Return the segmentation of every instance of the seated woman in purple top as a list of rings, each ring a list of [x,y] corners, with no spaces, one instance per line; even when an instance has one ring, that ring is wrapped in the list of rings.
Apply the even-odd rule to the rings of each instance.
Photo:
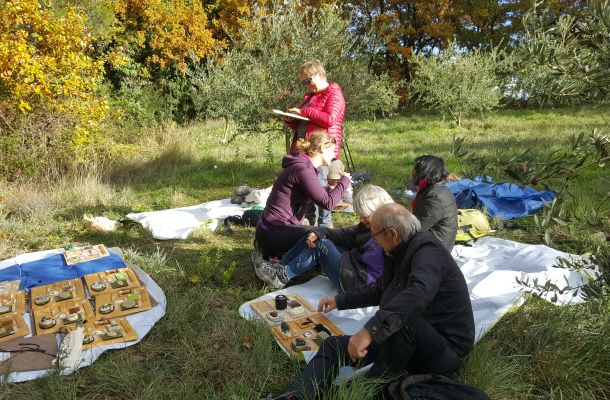
[[[325,132],[316,132],[307,139],[299,139],[296,145],[297,153],[285,156],[282,161],[283,170],[274,183],[271,192],[256,229],[255,240],[257,251],[253,252],[253,262],[255,266],[265,262],[269,257],[279,257],[294,246],[296,242],[306,234],[311,227],[302,225],[305,213],[312,202],[326,209],[333,209],[341,200],[351,181],[350,173],[341,172],[342,177],[333,189],[321,187],[317,175],[317,168],[323,165],[329,165],[335,155],[335,140],[333,136]]]
[[[280,263],[262,262],[254,267],[258,277],[274,288],[281,288],[291,279],[303,273],[319,264],[334,286],[341,292],[366,286],[377,280],[383,274],[383,252],[381,247],[375,240],[374,235],[370,229],[370,216],[382,205],[394,202],[388,193],[380,187],[372,185],[367,185],[360,190],[354,198],[354,209],[360,218],[360,223],[354,226],[342,229],[320,228],[309,227],[309,231],[287,252],[283,256]]]

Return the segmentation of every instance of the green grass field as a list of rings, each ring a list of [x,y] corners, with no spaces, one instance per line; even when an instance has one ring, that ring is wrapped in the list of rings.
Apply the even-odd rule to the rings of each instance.
[[[116,219],[132,211],[143,211],[196,204],[230,196],[236,186],[268,187],[279,172],[284,143],[282,134],[238,136],[228,144],[221,144],[222,128],[220,124],[209,123],[151,133],[148,142],[119,149],[115,153],[131,154],[112,168],[95,166],[58,181],[43,183],[0,183],[0,260],[25,252],[60,247],[70,244],[104,244],[123,248],[127,259],[150,273],[166,292],[168,304],[167,314],[141,343],[124,350],[106,352],[96,363],[69,376],[52,375],[26,384],[1,384],[0,399],[257,399],[263,394],[280,392],[304,365],[287,357],[274,342],[267,328],[242,320],[236,312],[240,304],[269,291],[255,276],[249,259],[254,231],[248,228],[236,228],[233,232],[197,230],[187,241],[157,241],[137,224],[127,225],[112,234],[91,234],[84,229],[83,214],[102,215]],[[460,378],[483,389],[494,399],[604,399],[610,397],[610,315],[608,302],[600,301],[560,308],[532,298],[521,308],[503,318],[477,345],[461,370]],[[413,115],[377,121],[348,122],[346,126],[357,171],[366,171],[390,193],[404,186],[416,155],[435,154],[444,157],[452,171],[463,172],[469,168],[452,155],[452,136],[463,136],[471,150],[488,159],[519,154],[529,147],[536,157],[567,146],[571,136],[597,128],[608,133],[610,108],[550,110],[507,110],[463,123],[462,129],[436,115]],[[553,225],[550,231],[558,249],[574,252],[593,251],[608,244],[600,242],[594,234],[610,230],[610,210],[602,177],[608,177],[608,168],[590,168],[571,184],[560,214],[567,225]],[[498,230],[496,236],[532,243],[543,242],[530,217],[519,221],[510,231]],[[366,399],[370,388],[363,382],[338,390],[329,399]],[[343,214],[335,217],[335,226],[354,224],[356,217]]]

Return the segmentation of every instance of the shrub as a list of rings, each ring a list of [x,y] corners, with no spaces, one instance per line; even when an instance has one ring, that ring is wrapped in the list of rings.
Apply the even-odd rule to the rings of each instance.
[[[419,102],[433,109],[452,116],[458,126],[461,124],[462,119],[476,111],[487,111],[497,106],[501,98],[500,82],[495,73],[498,55],[497,51],[487,52],[476,50],[461,52],[453,45],[440,53],[427,57],[420,54],[413,55],[414,74],[409,86]]]
[[[108,106],[105,96],[99,90],[103,75],[103,62],[95,60],[87,54],[91,48],[92,37],[86,30],[85,17],[70,6],[60,15],[53,12],[51,7],[36,0],[0,1],[3,11],[0,15],[0,117],[0,132],[4,138],[0,144],[0,168],[3,172],[11,174],[16,172],[12,160],[29,169],[29,161],[14,160],[16,154],[21,158],[42,161],[40,157],[48,157],[61,164],[68,164],[85,157],[87,143],[93,141],[100,121],[105,117]]]
[[[542,105],[547,104],[553,105],[583,103],[595,100],[608,100],[610,96],[610,72],[608,68],[610,61],[610,3],[595,0],[589,2],[589,12],[577,17],[565,14],[556,19],[549,9],[536,4],[524,17],[525,34],[515,55],[515,84],[512,97],[521,98],[532,104]]]

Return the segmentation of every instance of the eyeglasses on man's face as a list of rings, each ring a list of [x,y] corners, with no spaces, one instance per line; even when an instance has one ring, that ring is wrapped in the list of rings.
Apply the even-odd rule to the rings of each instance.
[[[384,228],[380,230],[371,234],[371,237],[375,237],[380,234],[386,231],[386,228]]]

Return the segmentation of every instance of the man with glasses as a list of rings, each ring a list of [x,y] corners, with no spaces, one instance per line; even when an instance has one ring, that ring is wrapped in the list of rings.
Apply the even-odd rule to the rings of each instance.
[[[315,58],[304,63],[301,67],[298,74],[300,82],[309,90],[298,108],[289,108],[289,112],[301,115],[309,119],[309,121],[287,118],[286,123],[293,132],[292,142],[289,153],[294,153],[298,138],[308,139],[314,132],[323,131],[332,135],[335,139],[335,159],[339,159],[340,153],[342,133],[342,127],[345,111],[345,102],[341,88],[336,82],[327,82],[326,72],[320,61]],[[306,215],[310,225],[332,226],[331,211],[312,205]],[[322,186],[327,187],[328,167],[322,166],[318,177]]]
[[[420,222],[406,208],[398,204],[386,204],[377,209],[371,217],[371,229],[374,236],[385,252],[384,273],[383,277],[371,285],[335,296],[328,296],[320,300],[317,310],[326,312],[372,306],[380,306],[374,316],[354,336],[330,337],[325,340],[317,353],[291,387],[291,391],[277,398],[301,400],[313,398],[333,380],[342,365],[362,366],[373,363],[366,376],[374,378],[395,378],[405,373],[414,374],[439,374],[450,376],[457,370],[459,360],[471,350],[474,342],[474,320],[467,285],[459,268],[445,247],[429,232],[420,232]]]

